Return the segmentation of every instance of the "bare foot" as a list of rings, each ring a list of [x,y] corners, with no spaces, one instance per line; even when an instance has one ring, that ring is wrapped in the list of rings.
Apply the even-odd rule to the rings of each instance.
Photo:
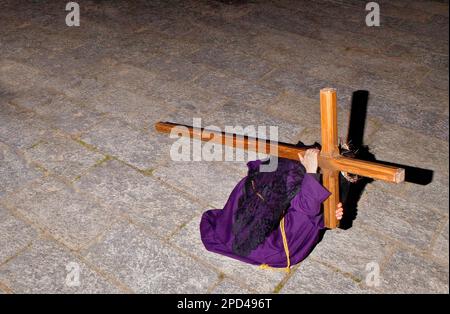
[[[339,202],[337,206],[336,212],[336,216],[337,220],[341,220],[343,216],[343,206],[341,202]]]

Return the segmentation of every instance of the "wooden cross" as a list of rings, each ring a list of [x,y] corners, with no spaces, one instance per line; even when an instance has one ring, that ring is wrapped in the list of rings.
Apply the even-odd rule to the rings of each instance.
[[[321,123],[321,150],[318,161],[323,175],[323,185],[332,194],[324,201],[324,221],[326,227],[332,229],[338,227],[338,222],[336,218],[335,213],[339,199],[339,174],[341,171],[375,179],[396,183],[404,182],[405,174],[404,169],[372,162],[345,157],[339,154],[338,139],[337,116],[337,103],[336,90],[332,88],[325,88],[320,91]],[[294,145],[279,142],[270,144],[269,140],[255,138],[228,133],[208,130],[167,122],[159,122],[154,125],[157,131],[165,133],[170,133],[172,129],[181,126],[187,128],[189,134],[178,133],[196,139],[263,153],[290,159],[299,161],[298,153],[303,154],[307,148],[300,148]]]

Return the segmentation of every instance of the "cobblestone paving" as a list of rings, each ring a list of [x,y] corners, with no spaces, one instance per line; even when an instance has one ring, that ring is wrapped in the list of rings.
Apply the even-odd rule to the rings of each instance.
[[[257,0],[228,4],[218,1],[81,1],[81,27],[65,26],[65,1],[0,1],[0,293],[121,293],[243,293],[252,292],[297,293],[448,293],[449,266],[448,69],[448,1],[403,1],[380,1],[381,27],[366,27],[364,0],[276,1]],[[358,214],[350,229],[328,231],[311,255],[289,274],[262,270],[206,251],[200,242],[198,226],[201,213],[208,208],[221,208],[235,183],[246,173],[244,162],[173,162],[169,157],[170,139],[153,131],[152,123],[161,120],[192,124],[193,116],[218,126],[242,124],[278,125],[281,141],[309,143],[320,139],[318,97],[320,88],[329,86],[338,88],[340,133],[345,136],[352,93],[357,90],[370,91],[364,142],[378,159],[433,171],[433,181],[426,186],[407,182],[398,186],[376,181],[366,186],[358,205]],[[379,265],[379,285],[367,275]],[[75,279],[73,270],[79,270],[79,285]]]

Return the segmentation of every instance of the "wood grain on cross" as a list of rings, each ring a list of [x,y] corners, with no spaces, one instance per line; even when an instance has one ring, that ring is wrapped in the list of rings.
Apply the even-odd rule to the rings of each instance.
[[[323,184],[331,193],[330,197],[324,202],[324,221],[326,227],[332,229],[338,227],[338,222],[336,218],[335,213],[339,199],[339,174],[341,171],[362,176],[394,183],[399,183],[404,181],[405,175],[404,169],[372,162],[345,157],[339,154],[338,139],[337,116],[337,103],[336,90],[331,88],[325,88],[320,91],[321,123],[321,150],[318,161],[323,175]],[[180,135],[187,136],[191,138],[253,151],[295,160],[299,160],[299,153],[303,155],[307,148],[300,148],[294,145],[278,142],[271,142],[268,140],[198,128],[167,122],[159,122],[154,125],[157,131],[165,133],[170,133],[174,131]],[[183,127],[177,131],[176,127]]]

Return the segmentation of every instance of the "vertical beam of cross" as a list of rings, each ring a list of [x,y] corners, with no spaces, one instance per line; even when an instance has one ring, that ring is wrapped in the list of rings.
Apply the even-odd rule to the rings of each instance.
[[[329,158],[339,157],[337,118],[337,103],[336,90],[331,88],[325,88],[320,91],[321,124],[321,143],[322,147],[321,152],[321,156]],[[337,205],[339,201],[339,170],[323,169],[323,185],[332,193],[328,199],[324,201],[324,223],[327,228],[336,228],[338,224],[335,213]]]
[[[405,175],[404,169],[377,163],[340,156],[338,144],[337,111],[337,103],[336,90],[331,88],[324,88],[320,92],[322,147],[319,159],[319,165],[323,172],[323,185],[332,193],[324,203],[324,222],[326,227],[332,229],[338,227],[338,222],[335,213],[339,199],[339,173],[342,171],[362,176],[394,183],[399,183],[404,181]],[[191,138],[198,138],[204,141],[261,152],[265,153],[269,152],[279,157],[298,160],[298,154],[304,154],[306,149],[297,147],[294,145],[283,143],[276,143],[277,150],[273,150],[266,140],[217,131],[208,130],[205,135],[204,130],[168,122],[159,122],[154,125],[157,131],[165,133],[171,133],[174,128],[183,127],[182,135]],[[257,146],[253,141],[261,141],[267,144]]]

